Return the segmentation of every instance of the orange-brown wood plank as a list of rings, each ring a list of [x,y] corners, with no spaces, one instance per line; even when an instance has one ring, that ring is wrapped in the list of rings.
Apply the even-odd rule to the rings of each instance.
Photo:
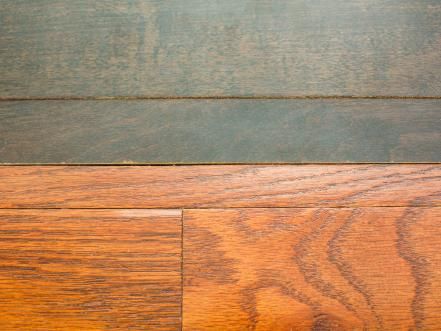
[[[405,208],[347,208],[188,210],[184,211],[184,281],[183,322],[184,330],[416,330],[440,330],[441,319],[441,208]]]
[[[0,166],[0,208],[169,208],[284,207],[327,206],[331,207],[350,206],[441,206],[441,164],[385,165],[365,165],[292,165],[274,166],[250,165],[196,166],[33,166]]]
[[[42,331],[63,330],[180,330],[181,292],[181,211],[172,210],[1,210],[0,215],[0,331],[23,330]]]

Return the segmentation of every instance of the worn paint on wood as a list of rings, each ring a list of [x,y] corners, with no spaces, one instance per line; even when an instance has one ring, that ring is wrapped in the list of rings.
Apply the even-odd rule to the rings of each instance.
[[[215,100],[63,101],[0,102],[0,163],[216,163],[335,162],[441,162],[441,100],[366,100]]]
[[[0,330],[56,331],[67,330],[179,330],[181,321],[181,211],[167,210],[0,210]]]
[[[374,208],[344,209],[292,209],[192,210],[184,212],[184,299],[183,324],[185,330],[438,330],[441,324],[441,226],[441,208]]]
[[[133,0],[76,1],[54,0],[27,1],[23,0],[2,0],[0,15],[0,97],[108,96],[246,96],[357,95],[440,96],[441,4],[439,0],[354,0],[350,1],[256,0]]]
[[[203,208],[256,207],[315,207],[370,206],[441,206],[441,165],[318,165],[272,166],[241,165],[231,166],[122,166],[0,166],[0,208]]]

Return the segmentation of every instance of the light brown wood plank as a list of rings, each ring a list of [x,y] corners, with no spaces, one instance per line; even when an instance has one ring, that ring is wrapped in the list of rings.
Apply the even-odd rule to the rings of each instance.
[[[336,0],[332,1],[272,0],[105,0],[95,1],[37,0],[2,0],[0,15],[0,97],[145,96],[266,96],[350,95],[440,96],[441,4],[439,0]]]
[[[441,208],[356,208],[328,209],[313,208],[309,209],[184,210],[184,330],[435,330],[440,330],[441,319]]]
[[[441,206],[441,165],[436,164],[390,165],[364,165],[302,165],[264,166],[260,165],[188,166],[40,166],[0,166],[0,208],[182,208],[237,207],[300,207],[327,206],[331,207],[352,206]]]
[[[0,329],[4,331],[21,330],[37,331],[86,330],[180,330],[181,292],[181,211],[174,210],[0,210]]]

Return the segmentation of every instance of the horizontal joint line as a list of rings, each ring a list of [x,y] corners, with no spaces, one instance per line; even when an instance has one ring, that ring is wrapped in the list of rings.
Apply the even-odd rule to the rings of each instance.
[[[385,96],[356,96],[322,95],[305,95],[303,96],[58,96],[40,97],[36,96],[30,97],[0,97],[0,101],[104,101],[119,100],[123,101],[140,100],[361,100],[365,99],[392,100],[441,100],[441,96]]]

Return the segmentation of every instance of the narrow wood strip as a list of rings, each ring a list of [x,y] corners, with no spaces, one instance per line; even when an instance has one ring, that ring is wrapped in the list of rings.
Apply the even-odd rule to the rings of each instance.
[[[364,96],[393,95],[440,96],[441,6],[438,0],[354,0],[350,1],[256,0],[171,0],[165,1],[127,0],[85,1],[41,0],[37,1],[3,0],[0,15],[0,96],[18,97],[27,96],[175,96],[276,95],[286,96],[307,95],[359,95]]]
[[[298,163],[331,162],[441,162],[441,100],[328,100],[189,100],[67,101],[0,102],[0,163],[151,163],[279,163],[294,162]]]
[[[275,207],[406,206],[441,206],[441,165],[424,165],[302,165],[280,166],[235,165],[225,166],[105,166],[0,166],[0,208],[146,208]]]
[[[179,330],[181,325],[181,211],[175,210],[0,210],[0,330],[40,331],[57,330]]]
[[[403,208],[319,209],[188,210],[184,211],[184,330],[439,330],[441,323],[441,231],[441,208]]]

